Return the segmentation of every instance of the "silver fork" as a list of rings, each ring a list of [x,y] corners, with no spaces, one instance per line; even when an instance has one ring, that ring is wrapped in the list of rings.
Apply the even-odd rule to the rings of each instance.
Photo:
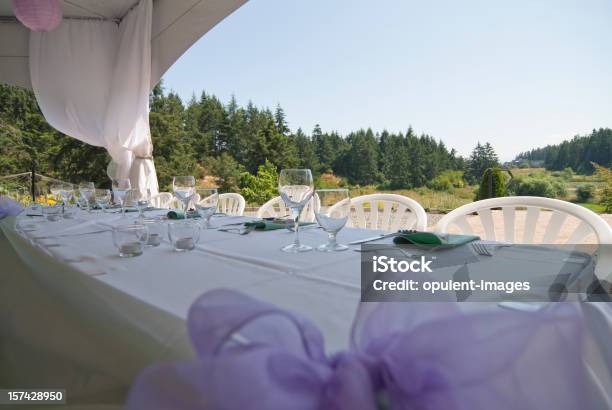
[[[477,241],[473,242],[471,242],[471,247],[475,250],[477,254],[485,256],[492,256],[492,254],[488,248],[487,247],[487,246]]]
[[[246,235],[253,231],[256,227],[253,225],[241,228],[235,227],[225,228],[221,228],[217,229],[218,231],[231,233],[235,233],[241,235]]]

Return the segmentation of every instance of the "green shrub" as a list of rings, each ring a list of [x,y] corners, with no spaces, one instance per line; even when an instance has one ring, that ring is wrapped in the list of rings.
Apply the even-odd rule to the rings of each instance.
[[[505,178],[502,170],[496,167],[487,169],[483,174],[476,199],[479,200],[498,197],[502,197],[506,196]],[[491,179],[491,186],[488,184]]]
[[[247,203],[256,204],[260,205],[272,198],[278,195],[278,176],[276,166],[267,160],[266,160],[265,164],[258,167],[257,176],[254,176],[248,172],[243,172],[240,176],[239,185],[240,183],[241,193],[244,197]]]
[[[536,196],[552,198],[556,197],[556,191],[550,179],[551,178],[539,178],[518,176],[518,177],[513,178],[508,187],[509,192],[513,195],[520,196]]]
[[[215,158],[213,157],[208,159],[208,165],[220,192],[238,192],[240,179],[243,168],[234,158],[226,153],[224,153],[220,156]]]
[[[551,182],[557,198],[563,198],[567,197],[568,192],[567,191],[567,186],[563,180],[554,180]]]
[[[463,178],[463,171],[458,171],[448,170],[441,173],[432,180],[428,185],[431,189],[438,191],[449,191],[455,188],[462,188],[465,186],[465,182]]]
[[[341,188],[347,186],[347,183],[345,179],[337,176],[331,173],[323,173],[315,180],[315,184],[316,188],[321,189],[328,189]]]
[[[604,167],[598,164],[591,162],[596,171],[595,175],[603,182],[602,186],[598,191],[599,196],[600,200],[599,202],[604,208],[604,213],[612,213],[612,169]]]
[[[580,184],[576,189],[576,199],[580,202],[586,202],[590,199],[593,198],[595,191],[595,186],[592,184]]]
[[[562,173],[561,177],[568,181],[571,181],[574,176],[574,172],[572,168],[570,167],[566,167],[562,172]]]
[[[612,213],[612,184],[610,184],[600,189],[600,197],[601,199],[599,203],[604,207],[604,212],[607,213]]]

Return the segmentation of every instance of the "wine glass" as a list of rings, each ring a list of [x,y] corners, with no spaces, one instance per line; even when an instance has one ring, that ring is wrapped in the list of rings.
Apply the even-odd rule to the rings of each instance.
[[[79,184],[79,192],[82,199],[85,204],[86,204],[88,212],[91,212],[91,206],[90,201],[94,198],[95,194],[95,187],[93,182],[84,182]]]
[[[96,189],[95,192],[95,201],[97,205],[101,208],[103,212],[106,212],[106,210],[110,203],[111,199],[111,191],[107,189]]]
[[[53,197],[56,202],[60,202],[61,199],[62,201],[61,193],[63,189],[63,183],[52,183],[50,186],[50,191]]]
[[[188,209],[189,204],[195,195],[195,176],[175,176],[173,179],[173,191],[175,195],[183,205],[184,210],[186,216]]]
[[[131,188],[131,184],[129,179],[113,179],[112,182],[112,187],[113,197],[115,201],[119,201],[121,208],[122,216],[125,216],[125,202],[126,196],[128,192]]]
[[[299,235],[299,218],[301,212],[313,195],[314,187],[312,174],[310,169],[286,169],[281,171],[279,178],[279,193],[286,206],[291,209],[294,222],[295,238],[293,243],[282,248],[282,251],[294,253],[303,252],[313,250],[310,246],[300,244]]]
[[[25,207],[29,206],[31,202],[31,196],[26,188],[19,187],[19,188],[4,191],[2,194],[3,195],[11,199]]]
[[[69,183],[63,183],[60,194],[62,201],[62,211],[65,218],[70,218],[74,215],[74,210],[71,205],[71,201],[73,200],[74,192],[74,185]]]
[[[60,195],[64,206],[68,203],[69,203],[74,193],[74,188],[73,184],[67,183],[63,183],[61,186]]]
[[[315,191],[315,198],[320,204],[317,211],[315,206],[315,216],[318,223],[328,234],[328,243],[318,246],[317,250],[325,252],[335,252],[347,250],[348,246],[337,243],[336,238],[337,233],[345,226],[348,220],[350,209],[350,201],[348,189],[321,189]]]
[[[196,191],[199,195],[200,199],[195,205],[195,207],[204,220],[204,229],[208,229],[211,217],[216,212],[218,203],[218,192],[216,188],[197,188]]]
[[[145,216],[144,213],[147,208],[151,206],[151,192],[148,188],[146,189],[131,189],[129,192],[129,202],[136,206],[139,212],[138,219],[144,219]]]

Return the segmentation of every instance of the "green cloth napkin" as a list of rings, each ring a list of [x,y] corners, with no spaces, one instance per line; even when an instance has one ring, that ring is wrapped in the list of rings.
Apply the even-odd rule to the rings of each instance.
[[[288,226],[286,220],[280,219],[276,219],[274,220],[267,220],[247,222],[243,225],[246,227],[254,226],[256,230],[267,231],[269,230],[284,229]],[[301,226],[310,225],[314,222],[300,222],[299,225]]]
[[[177,220],[181,219],[185,219],[185,214],[183,211],[179,210],[172,210],[167,213],[167,218],[170,219]],[[200,218],[199,214],[195,212],[188,212],[187,217],[190,218]]]
[[[413,231],[411,232],[406,232],[394,237],[393,242],[396,244],[410,244],[428,247],[449,248],[465,244],[480,239],[480,236],[470,235],[460,235],[448,234],[442,235],[431,232],[425,232]]]

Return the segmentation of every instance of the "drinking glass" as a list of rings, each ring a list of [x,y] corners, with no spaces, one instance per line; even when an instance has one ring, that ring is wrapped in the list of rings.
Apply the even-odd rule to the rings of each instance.
[[[107,189],[96,189],[95,192],[95,201],[97,205],[101,208],[104,213],[107,209],[110,204],[111,198],[111,191]]]
[[[151,193],[150,189],[143,189],[145,190],[137,189],[131,189],[128,193],[128,202],[137,208],[139,212],[138,219],[145,219],[144,211],[151,206]]]
[[[60,194],[63,204],[65,205],[70,202],[71,199],[74,193],[74,188],[73,184],[67,183],[63,183],[61,186]]]
[[[218,192],[216,188],[197,188],[196,191],[200,196],[200,200],[196,203],[195,202],[195,207],[204,220],[204,229],[208,229],[211,217],[216,212],[218,203]]]
[[[173,179],[173,191],[178,200],[182,202],[185,214],[187,214],[189,204],[192,200],[195,195],[195,176],[175,176]]]
[[[167,229],[165,225],[164,220],[159,218],[148,218],[137,220],[136,224],[142,224],[146,226],[149,234],[147,242],[144,246],[151,247],[156,247],[160,245],[163,238],[165,234]]]
[[[61,194],[63,189],[63,183],[52,183],[50,186],[50,191],[55,201],[59,202],[63,199]]]
[[[79,192],[82,199],[85,203],[87,207],[87,211],[91,213],[91,200],[94,199],[95,193],[95,187],[93,182],[84,182],[79,184]]]
[[[25,207],[28,207],[31,203],[31,195],[26,188],[19,187],[14,189],[8,190],[3,192],[3,196],[4,195]]]
[[[49,186],[45,184],[36,185],[35,190],[34,203],[40,207],[42,213],[42,207],[56,204],[55,203],[49,190]]]
[[[29,187],[20,187],[11,192],[17,201],[19,197],[18,203],[19,201],[26,209],[25,215],[30,216],[43,216],[42,211],[42,206],[46,205],[46,197],[43,193],[40,187],[37,186],[35,192]]]
[[[48,221],[54,222],[60,220],[62,217],[62,210],[61,206],[60,206],[56,204],[52,205],[42,206],[42,213]]]
[[[125,202],[126,196],[128,192],[131,188],[131,184],[129,179],[113,179],[112,182],[112,187],[113,197],[114,201],[118,201],[121,207],[122,216],[125,216]]]
[[[336,238],[337,234],[347,223],[350,211],[350,201],[348,189],[321,189],[315,191],[315,198],[320,204],[319,210],[315,210],[315,216],[318,223],[328,234],[328,243],[318,246],[317,250],[325,252],[335,252],[348,250],[348,246],[337,243]]]
[[[112,236],[114,245],[118,249],[120,257],[132,257],[142,255],[145,244],[148,242],[148,230],[146,226],[142,224],[131,224],[127,225],[120,225],[113,228]]]
[[[75,212],[74,208],[72,203],[74,199],[74,185],[69,183],[63,183],[62,188],[60,193],[62,201],[62,210],[64,218],[68,219],[73,217]]]
[[[286,206],[291,209],[292,215],[294,222],[295,238],[293,243],[282,248],[282,251],[294,253],[309,251],[313,248],[300,243],[299,234],[299,218],[301,212],[313,195],[314,189],[313,177],[310,169],[286,169],[281,171],[279,178],[279,193]]]
[[[168,222],[168,236],[176,252],[183,252],[193,250],[200,237],[200,224],[193,220],[183,220],[179,221]]]

